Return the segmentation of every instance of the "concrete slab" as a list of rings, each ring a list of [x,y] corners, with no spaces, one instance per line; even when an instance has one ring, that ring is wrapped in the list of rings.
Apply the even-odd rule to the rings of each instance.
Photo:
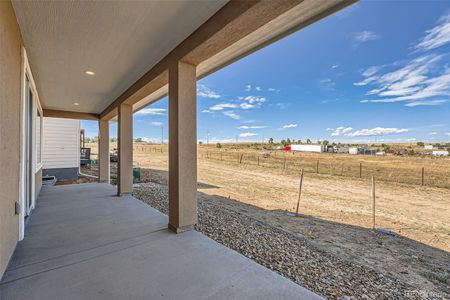
[[[0,285],[0,299],[227,299],[321,299],[318,296],[232,250],[195,231],[191,231],[176,235],[167,229],[168,217],[131,196],[117,197],[115,188],[107,184],[80,184],[44,188],[38,200],[36,209],[27,226],[25,239],[19,244]]]

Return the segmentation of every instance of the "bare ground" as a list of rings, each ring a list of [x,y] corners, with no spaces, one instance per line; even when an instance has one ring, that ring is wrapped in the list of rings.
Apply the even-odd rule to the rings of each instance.
[[[298,195],[299,177],[259,167],[229,164],[214,160],[200,159],[198,172],[199,190],[201,196],[220,203],[226,207],[307,240],[324,251],[349,262],[364,265],[399,279],[403,282],[426,289],[448,291],[450,280],[450,226],[448,222],[450,215],[450,189],[381,182],[377,183],[376,226],[393,230],[399,233],[399,238],[372,232],[372,213],[371,184],[369,180],[312,174],[307,174],[305,178],[299,212],[301,217],[291,217],[285,212],[295,211]],[[150,178],[163,183],[167,178],[167,153],[135,154],[134,158],[142,168],[151,167]]]

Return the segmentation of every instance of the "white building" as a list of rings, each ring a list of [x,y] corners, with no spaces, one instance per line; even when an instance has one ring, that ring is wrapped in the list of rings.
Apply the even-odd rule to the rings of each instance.
[[[54,176],[58,179],[74,179],[78,177],[80,161],[80,120],[57,118],[52,118],[44,117],[43,125],[44,129],[43,140],[43,176],[47,175]]]
[[[309,152],[313,152],[320,153],[325,151],[325,146],[316,144],[299,144],[297,145],[291,145],[291,151]]]
[[[434,150],[433,152],[432,150],[432,155],[435,156],[449,156],[449,151],[443,150]]]
[[[426,145],[425,144],[424,149],[429,150],[430,150],[434,149],[433,145]]]
[[[354,155],[359,154],[359,148],[357,147],[350,147],[349,150],[349,154],[350,154]]]

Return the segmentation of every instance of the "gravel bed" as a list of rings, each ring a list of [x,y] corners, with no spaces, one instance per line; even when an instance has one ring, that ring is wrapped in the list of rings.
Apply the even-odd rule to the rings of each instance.
[[[226,209],[219,203],[201,197],[198,202],[198,223],[196,229],[209,237],[310,290],[322,296],[333,299],[448,299],[448,295],[438,292],[425,291],[419,288],[411,286],[405,283],[364,266],[347,262],[315,247],[309,242],[297,236],[264,223],[240,212],[228,208]],[[137,198],[165,214],[168,214],[168,190],[166,185],[151,183],[145,183],[134,189],[133,195]]]

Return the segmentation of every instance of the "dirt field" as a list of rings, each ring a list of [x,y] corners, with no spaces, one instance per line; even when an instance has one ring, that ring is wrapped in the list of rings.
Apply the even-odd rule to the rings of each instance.
[[[294,212],[297,204],[299,182],[298,169],[271,168],[249,163],[239,163],[239,157],[233,153],[237,161],[228,161],[208,157],[205,147],[200,147],[198,167],[199,192],[205,197],[221,199],[228,198],[230,209],[239,210],[243,213],[267,223],[310,239],[317,245],[334,254],[354,262],[361,263],[401,278],[407,282],[421,286],[448,285],[450,265],[450,189],[412,184],[405,184],[387,181],[377,181],[376,215],[376,227],[388,229],[399,233],[400,237],[381,237],[372,231],[372,214],[371,181],[368,177],[326,175],[322,173],[309,172],[305,173],[299,210],[301,217],[288,216],[287,211]],[[136,144],[134,151],[134,163],[141,167],[143,177],[149,177],[152,181],[165,182],[167,178],[167,147],[149,146],[142,148]],[[439,165],[444,171],[449,173],[448,160],[410,158],[406,161],[400,161],[402,157],[369,157],[376,160],[385,159],[386,164],[394,165],[409,171],[423,165],[430,170],[434,164]],[[323,161],[334,158],[325,154],[319,157]],[[346,155],[336,159],[344,159]]]

